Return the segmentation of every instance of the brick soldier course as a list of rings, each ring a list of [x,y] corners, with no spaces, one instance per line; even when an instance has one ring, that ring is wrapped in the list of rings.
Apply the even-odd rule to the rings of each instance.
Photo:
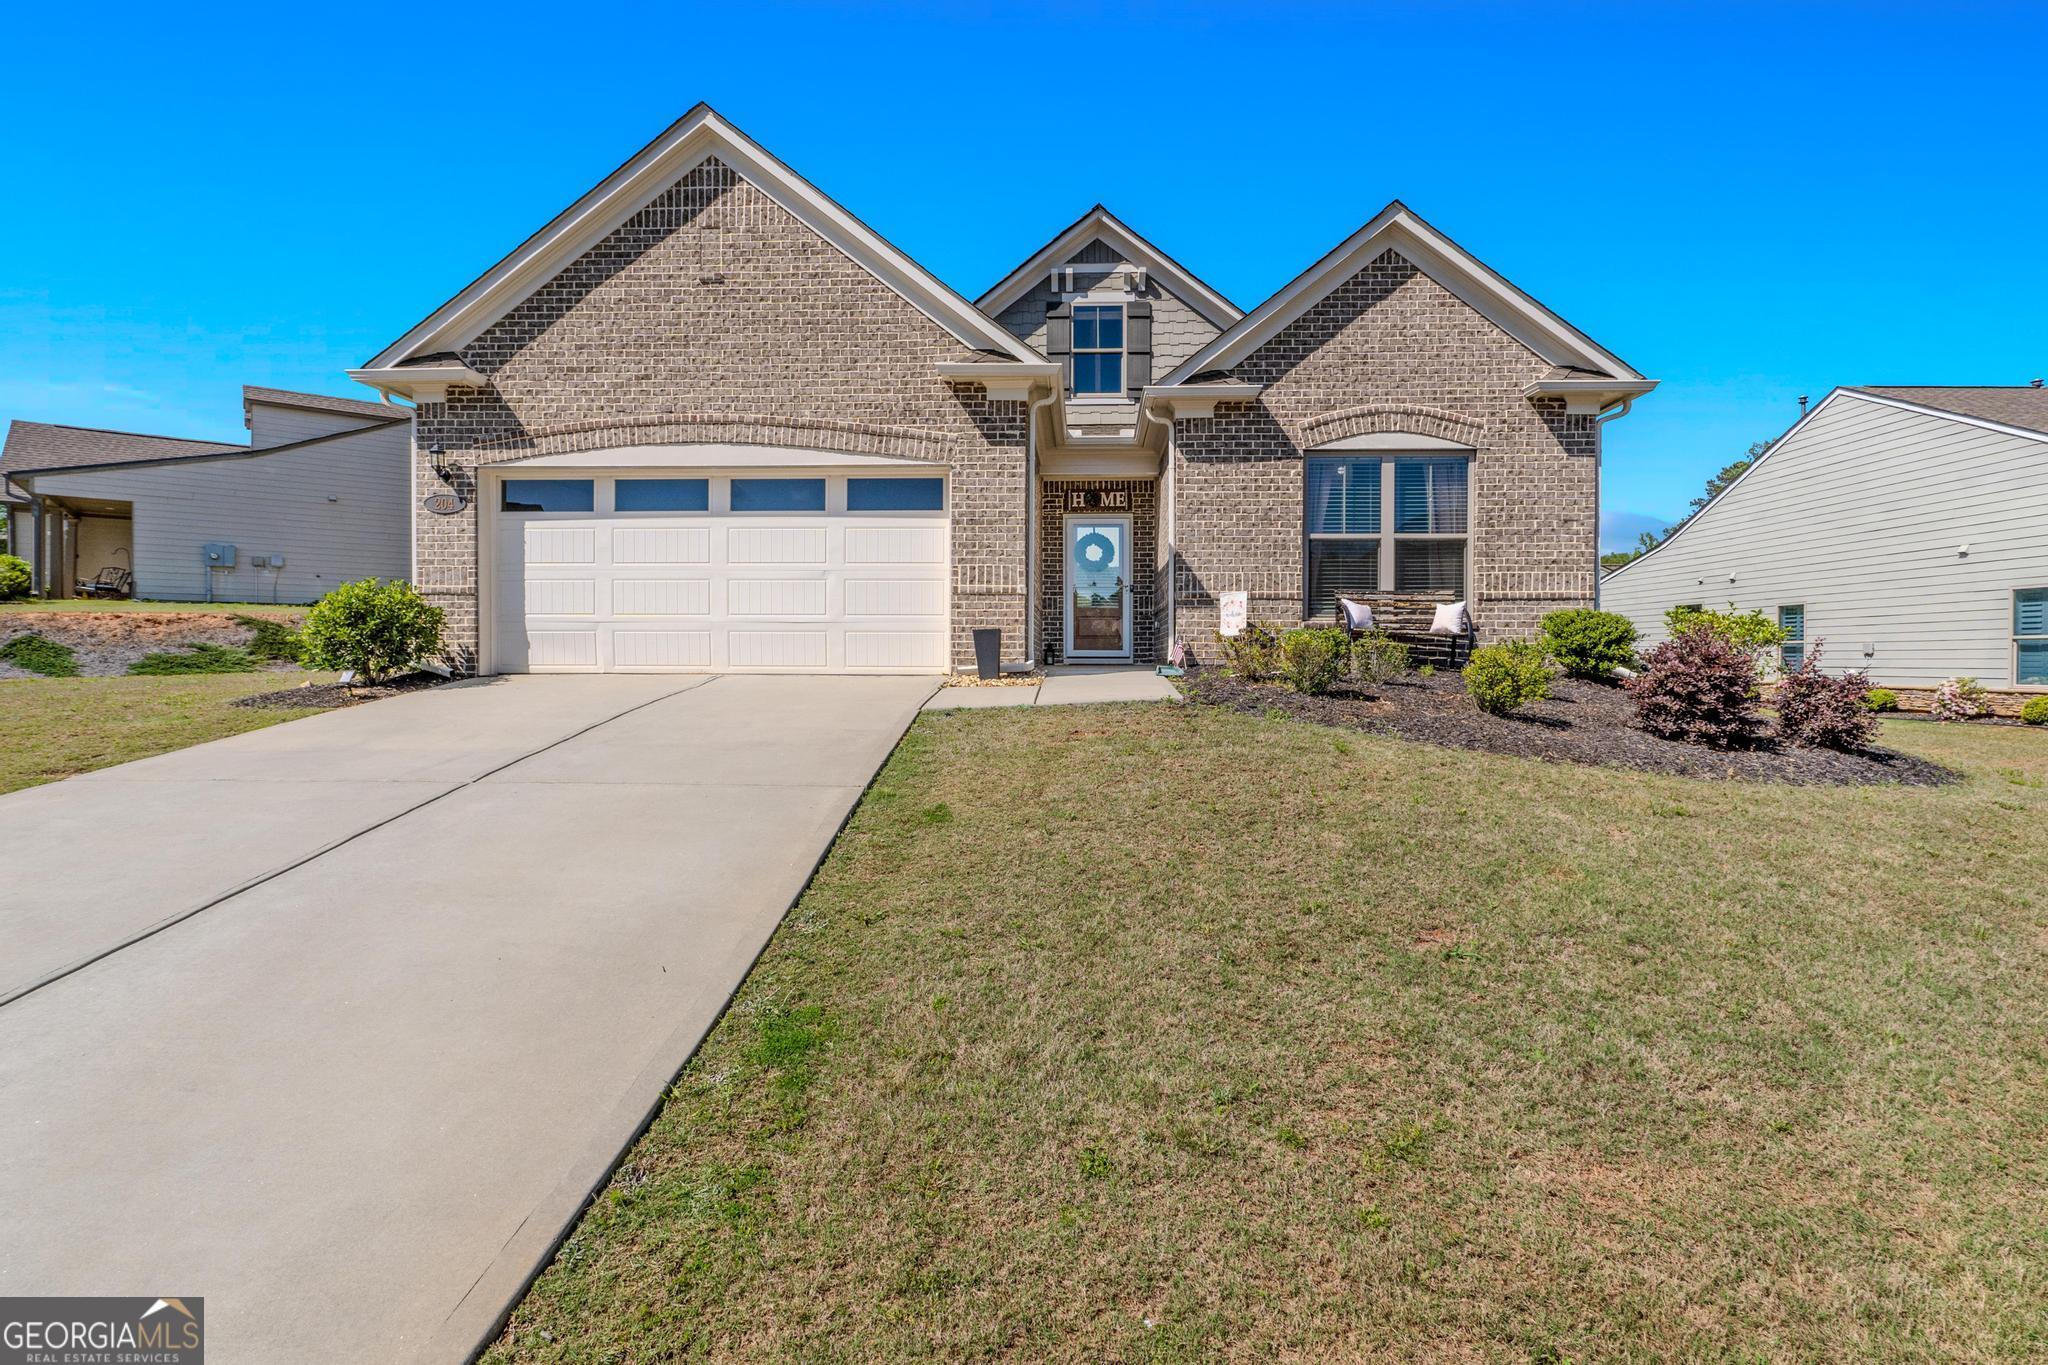
[[[671,445],[687,470],[692,446],[756,446],[927,463],[948,473],[950,660],[969,665],[975,627],[1001,628],[1009,659],[1058,660],[1062,647],[1066,494],[1077,487],[1125,491],[1133,523],[1133,661],[1163,658],[1174,632],[1202,658],[1215,658],[1216,594],[1247,590],[1255,617],[1290,625],[1304,619],[1304,462],[1314,448],[1384,433],[1455,444],[1470,460],[1466,592],[1485,638],[1527,635],[1545,611],[1594,601],[1601,409],[1651,386],[1527,298],[1440,239],[1418,257],[1398,244],[1434,231],[1394,204],[1380,216],[1411,235],[1381,250],[1372,224],[1349,246],[1310,272],[1246,316],[1123,227],[1090,241],[1085,217],[1050,273],[1019,270],[1001,304],[981,313],[858,225],[714,113],[699,107],[533,240],[549,252],[558,226],[586,209],[616,208],[613,227],[532,267],[516,252],[356,376],[418,399],[416,493],[456,490],[468,503],[459,515],[416,517],[416,579],[448,616],[452,663],[479,666],[480,518],[478,469],[512,459]],[[1102,292],[1141,301],[1146,359],[1112,401],[1075,402],[1065,341],[1047,362],[1048,315]],[[1203,402],[1215,382],[1259,386],[1255,395]],[[1218,373],[1181,373],[1236,348]],[[1026,593],[1036,595],[1032,640],[1026,640]],[[1560,374],[1590,393],[1555,391]]]

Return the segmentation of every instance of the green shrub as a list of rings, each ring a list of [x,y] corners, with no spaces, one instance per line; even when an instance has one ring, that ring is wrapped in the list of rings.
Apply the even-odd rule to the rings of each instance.
[[[2036,726],[2048,726],[2048,696],[2038,696],[2028,700],[2021,708],[2020,719],[2026,724]]]
[[[50,677],[70,677],[79,675],[73,648],[34,633],[23,633],[0,645],[0,658],[28,671]]]
[[[0,600],[13,600],[27,595],[32,585],[32,573],[30,565],[23,558],[10,554],[0,554]]]
[[[1870,688],[1863,696],[1863,705],[1872,712],[1896,712],[1899,708],[1897,693],[1889,688]]]
[[[1702,625],[1729,642],[1756,655],[1767,649],[1782,646],[1788,638],[1785,630],[1758,610],[1740,612],[1731,603],[1726,611],[1715,611],[1683,606],[1673,607],[1664,615],[1668,633],[1675,639],[1695,625]]]
[[[410,584],[396,580],[385,582],[372,578],[344,584],[324,596],[310,610],[301,633],[304,661],[316,667],[355,672],[359,681],[372,682],[403,670],[439,651],[444,611],[426,602]]]
[[[1360,635],[1350,646],[1351,669],[1359,681],[1369,684],[1383,684],[1405,674],[1411,666],[1410,649],[1405,643],[1395,640],[1379,630]]]
[[[1279,635],[1271,628],[1256,622],[1249,622],[1235,636],[1217,635],[1227,670],[1244,682],[1264,682],[1275,675],[1279,661]]]
[[[127,671],[131,675],[141,676],[246,673],[261,669],[261,661],[245,648],[207,643],[188,645],[183,652],[152,652],[131,663]]]
[[[236,614],[230,619],[252,631],[251,638],[241,647],[257,659],[270,662],[300,662],[303,651],[303,642],[298,631],[284,620]]]
[[[1342,631],[1334,627],[1291,629],[1281,637],[1279,671],[1282,678],[1294,691],[1305,695],[1320,695],[1328,691],[1341,677],[1350,644]]]
[[[1505,715],[1529,702],[1546,699],[1554,668],[1543,645],[1532,641],[1515,641],[1482,647],[1472,654],[1462,673],[1467,691],[1481,710],[1490,714]]]
[[[1550,612],[1542,618],[1543,641],[1552,658],[1567,676],[1601,681],[1611,677],[1614,668],[1631,666],[1635,661],[1634,646],[1639,636],[1632,622],[1621,614],[1586,608]]]

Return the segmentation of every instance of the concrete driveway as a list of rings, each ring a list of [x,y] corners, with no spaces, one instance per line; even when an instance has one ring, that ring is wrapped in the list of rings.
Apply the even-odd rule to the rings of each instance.
[[[1,798],[8,890],[0,911],[0,1294],[186,1294],[206,1297],[209,1361],[462,1361],[516,1296],[722,1008],[933,683],[923,678],[727,677],[496,678],[325,715]]]

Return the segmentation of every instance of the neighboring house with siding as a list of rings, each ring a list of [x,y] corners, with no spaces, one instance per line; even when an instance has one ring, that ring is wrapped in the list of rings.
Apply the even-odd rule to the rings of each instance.
[[[136,598],[308,603],[350,578],[408,576],[410,547],[410,408],[399,405],[246,386],[242,403],[250,442],[240,445],[22,421],[12,422],[0,460],[0,473],[21,500],[10,509],[15,552],[31,562],[37,593],[66,598],[107,569],[128,572]]]
[[[1242,591],[1263,621],[1329,621],[1339,591],[1411,614],[1464,598],[1484,639],[1530,634],[1545,611],[1594,601],[1601,422],[1655,385],[1396,202],[1248,314],[1098,206],[971,304],[711,110],[700,105],[351,376],[416,400],[417,578],[423,593],[446,610],[452,664],[477,671],[938,671],[971,663],[975,630],[999,630],[1006,664],[1069,659],[1153,664],[1180,642],[1213,659],[1220,595]]]
[[[1867,670],[1876,683],[1924,689],[1955,675],[1973,676],[1990,689],[2048,690],[2048,391],[2036,386],[1838,388],[1799,421],[1725,491],[1663,543],[1603,579],[1602,606],[1631,617],[1649,645],[1665,638],[1664,613],[1678,604],[1759,609],[1795,632],[1785,662],[1796,666],[1806,652],[1826,645],[1821,664],[1829,672]]]

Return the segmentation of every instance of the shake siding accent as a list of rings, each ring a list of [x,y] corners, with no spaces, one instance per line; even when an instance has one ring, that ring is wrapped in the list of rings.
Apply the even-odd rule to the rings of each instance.
[[[132,502],[136,596],[168,600],[202,600],[207,594],[201,546],[221,540],[238,546],[237,568],[213,573],[215,600],[311,602],[343,581],[370,576],[404,578],[408,574],[410,430],[396,423],[291,452],[39,477],[40,494]],[[284,554],[287,566],[280,572],[250,567],[250,556]]]
[[[1844,393],[1771,452],[1752,472],[1663,548],[1602,582],[1602,606],[1629,616],[1650,644],[1665,638],[1662,613],[1680,601],[1761,609],[1774,618],[1780,604],[1804,604],[1807,651],[1824,642],[1823,667],[1833,673],[1865,668],[1880,682],[1922,687],[1962,673],[1993,686],[2010,686],[2012,589],[2048,585],[2048,441],[1994,432],[1949,418],[1908,411]]]

